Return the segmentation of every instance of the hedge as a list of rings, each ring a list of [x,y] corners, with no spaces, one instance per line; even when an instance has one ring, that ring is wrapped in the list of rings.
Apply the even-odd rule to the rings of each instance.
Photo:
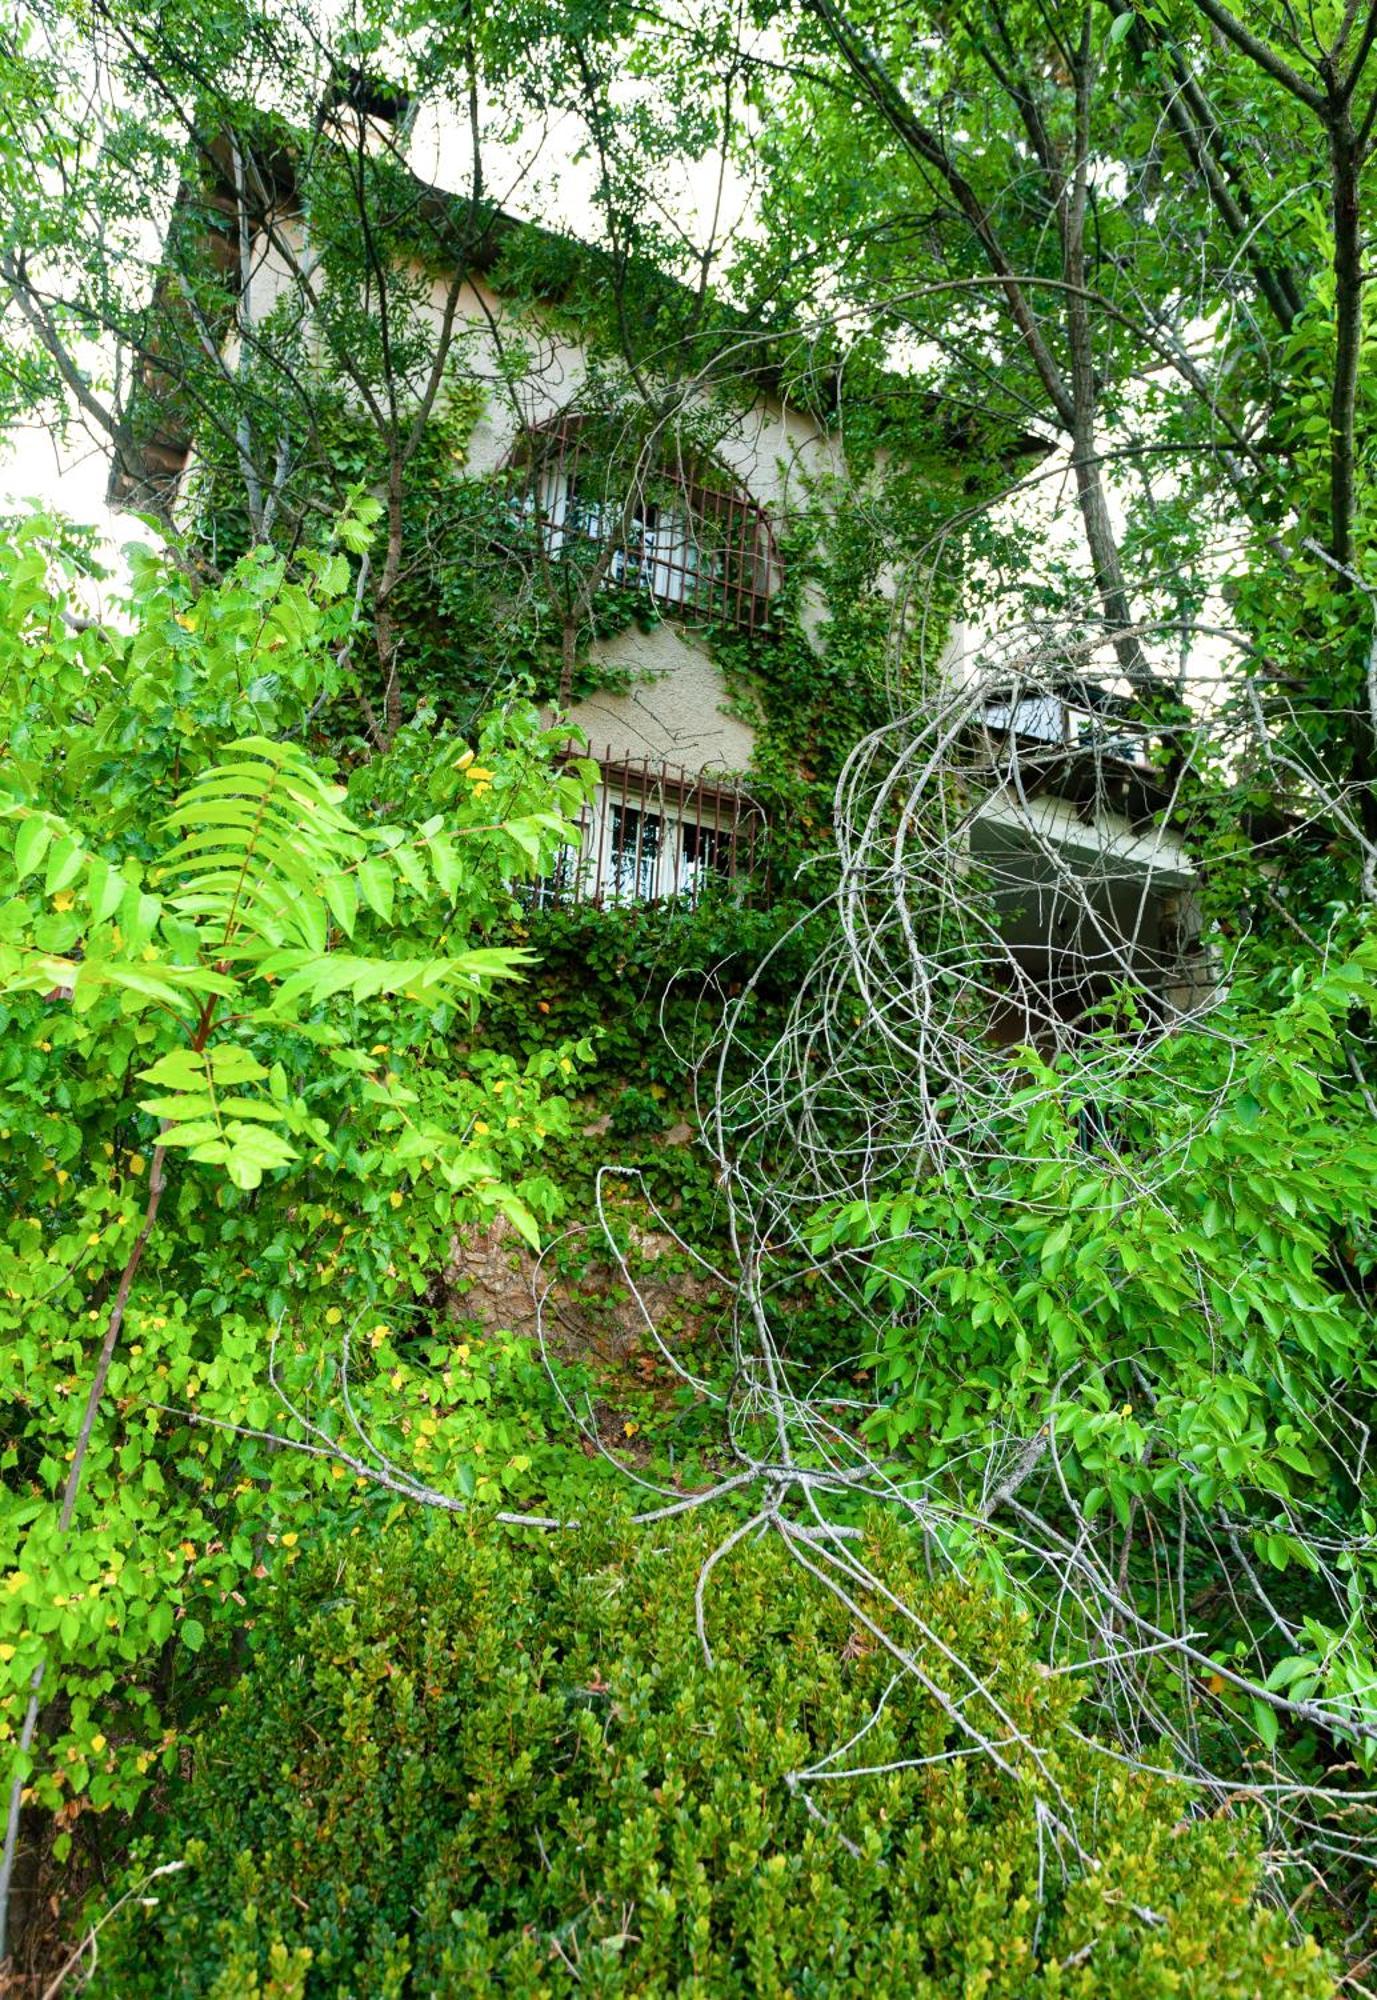
[[[714,1572],[709,1602],[716,1665],[705,1665],[693,1627],[693,1584],[712,1537],[707,1523],[640,1532],[607,1524],[537,1542],[489,1526],[444,1524],[319,1551],[253,1629],[253,1662],[199,1742],[192,1771],[166,1799],[134,1874],[171,1858],[186,1866],[157,1883],[155,1907],[122,1911],[106,1926],[93,1994],[123,1999],[400,2000],[400,1996],[817,1996],[1223,2000],[1332,1994],[1326,1960],[1259,1900],[1258,1841],[1244,1818],[1193,1819],[1185,1788],[1133,1774],[1074,1740],[1075,1688],[1040,1671],[1017,1616],[956,1582],[929,1584],[918,1552],[887,1526],[873,1530],[871,1557],[951,1646],[988,1675],[1004,1706],[1045,1749],[1097,1868],[1076,1868],[1037,1823],[1033,1786],[969,1755],[938,1704],[903,1677],[851,1761],[938,1758],[914,1770],[811,1786],[817,1819],[786,1779],[853,1735],[893,1678],[892,1661],[774,1538],[738,1547]],[[923,1660],[935,1680],[969,1695],[935,1648]],[[972,1722],[993,1721],[980,1698],[968,1699]]]

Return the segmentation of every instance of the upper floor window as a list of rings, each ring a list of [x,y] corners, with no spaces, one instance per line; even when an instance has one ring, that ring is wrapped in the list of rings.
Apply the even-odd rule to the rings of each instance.
[[[553,557],[587,555],[591,567],[601,560],[600,581],[644,591],[667,613],[754,631],[764,623],[778,576],[778,560],[766,516],[721,467],[703,453],[692,456],[665,452],[649,470],[607,421],[568,413],[527,435],[515,459],[526,480],[522,504],[538,521],[545,551]]]

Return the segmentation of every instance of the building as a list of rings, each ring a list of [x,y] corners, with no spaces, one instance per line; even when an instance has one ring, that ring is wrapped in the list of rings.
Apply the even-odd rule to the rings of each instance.
[[[578,848],[563,853],[535,900],[606,905],[699,899],[711,886],[751,881],[768,846],[766,817],[752,787],[757,729],[723,676],[715,640],[767,632],[773,603],[787,581],[782,547],[796,521],[845,488],[847,469],[830,383],[802,403],[787,398],[767,350],[724,331],[723,348],[740,347],[740,366],[687,373],[663,396],[661,379],[621,375],[579,338],[555,279],[513,298],[502,282],[514,245],[569,249],[535,226],[493,211],[467,240],[463,266],[418,253],[407,267],[411,326],[449,339],[467,382],[481,386],[464,439],[463,477],[500,494],[507,538],[522,551],[524,586],[563,617],[600,685],[574,699],[572,674],[561,676],[561,711],[600,769]],[[1005,685],[966,655],[958,626],[942,669],[952,688],[970,694],[959,756],[967,803],[961,840],[992,904],[1015,987],[1031,981],[1069,1022],[1127,973],[1168,1013],[1191,1005],[1205,991],[1192,869],[1148,735],[1124,719],[1113,695],[1086,679]],[[212,150],[208,187],[182,191],[178,213],[195,219],[204,269],[221,275],[222,306],[196,306],[195,342],[218,349],[227,378],[308,290],[313,247],[291,143],[259,156],[257,195],[248,187],[237,141],[226,135]],[[137,447],[112,473],[111,501],[134,505],[151,486],[175,492],[195,476],[197,437],[170,365],[144,367]],[[361,159],[386,142],[400,103],[354,82],[326,110]],[[438,242],[455,198],[415,184],[416,214],[434,219]],[[800,620],[817,645],[823,605],[804,597]],[[1028,1010],[1012,1003],[1002,1029],[1017,1040]],[[617,622],[599,613],[614,597],[639,609]],[[1026,438],[1012,452],[1042,449]]]

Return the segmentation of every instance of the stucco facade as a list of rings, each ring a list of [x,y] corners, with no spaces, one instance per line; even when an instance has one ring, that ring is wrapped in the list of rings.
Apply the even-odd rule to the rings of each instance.
[[[841,442],[817,416],[791,408],[752,381],[734,402],[721,382],[685,393],[684,407],[711,439],[712,481],[705,487],[684,476],[671,447],[654,482],[674,488],[669,502],[619,490],[617,469],[589,492],[584,423],[606,388],[590,392],[590,361],[559,312],[505,299],[486,276],[472,275],[457,293],[451,377],[480,386],[482,398],[465,439],[463,466],[471,478],[530,466],[524,496],[512,501],[539,530],[548,561],[568,552],[572,540],[624,552],[623,568],[603,575],[651,592],[662,619],[647,630],[636,622],[588,648],[591,661],[608,669],[608,686],[577,703],[567,717],[605,773],[584,834],[584,858],[568,861],[574,892],[616,899],[679,894],[729,863],[756,834],[748,779],[755,745],[751,723],[736,709],[702,632],[711,617],[722,618],[724,565],[740,558],[741,548],[694,526],[693,506],[734,490],[768,553],[752,556],[751,616],[757,618],[779,576],[776,541],[806,505],[843,478]],[[1053,775],[1033,802],[997,788],[970,825],[970,856],[1006,876],[1003,921],[1022,955],[1096,967],[1106,934],[1161,978],[1190,924],[1195,873],[1179,838],[1167,825],[1127,819]],[[277,220],[279,242],[255,260],[253,279],[236,312],[240,330],[247,333],[297,288],[311,252],[303,221]],[[1063,704],[1055,691],[1021,696],[1002,721],[1009,742],[1030,731],[1043,761],[1048,728],[1057,736]],[[936,686],[963,687],[982,671],[958,624],[935,677]],[[415,267],[410,290],[439,331],[446,316],[448,285]],[[558,439],[559,505],[552,508],[538,442]],[[664,586],[670,535],[681,552],[678,593]],[[985,723],[997,728],[998,690]],[[1084,906],[1069,934],[1071,902]]]
[[[729,712],[727,691],[720,673],[702,646],[667,622],[645,632],[634,627],[594,646],[593,656],[610,667],[632,672],[637,679],[627,692],[599,692],[573,707],[568,720],[586,736],[591,753],[622,761],[647,759],[691,772],[743,776],[750,764],[755,734],[747,722]]]

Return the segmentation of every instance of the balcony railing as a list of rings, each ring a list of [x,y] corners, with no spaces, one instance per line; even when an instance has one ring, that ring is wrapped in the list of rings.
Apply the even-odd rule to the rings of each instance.
[[[1118,698],[1088,684],[1069,692],[1010,689],[986,699],[982,718],[986,729],[1034,752],[1040,747],[1125,765],[1145,773],[1152,771],[1152,733],[1146,725],[1121,713],[1124,705]]]

